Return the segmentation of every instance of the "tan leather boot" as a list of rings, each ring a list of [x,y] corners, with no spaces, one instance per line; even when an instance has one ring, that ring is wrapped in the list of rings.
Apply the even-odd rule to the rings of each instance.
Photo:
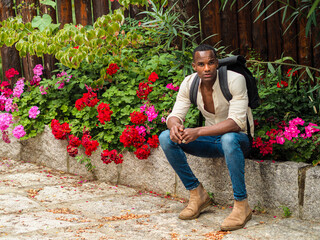
[[[232,211],[230,215],[225,219],[221,225],[221,230],[226,231],[230,231],[238,229],[243,228],[247,222],[251,219],[252,215],[252,211],[249,206],[248,201],[246,198],[245,200],[241,201],[234,201],[234,206]]]
[[[183,220],[190,220],[198,217],[199,216],[201,211],[212,203],[212,199],[211,199],[206,191],[203,187],[201,183],[200,183],[198,187],[195,189],[190,190],[190,197],[189,202],[186,208],[180,213],[179,218]]]

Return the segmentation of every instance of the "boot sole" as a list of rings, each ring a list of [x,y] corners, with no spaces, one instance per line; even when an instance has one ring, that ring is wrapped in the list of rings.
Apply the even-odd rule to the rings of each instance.
[[[243,224],[241,225],[239,225],[231,227],[221,227],[221,230],[224,231],[231,231],[243,228],[250,219],[251,221],[252,216],[252,212],[250,212],[250,213],[246,218]]]
[[[184,220],[191,220],[196,218],[200,215],[201,211],[213,203],[213,201],[210,197],[209,200],[199,207],[199,211],[194,215],[189,217],[180,217],[179,215],[179,219]]]

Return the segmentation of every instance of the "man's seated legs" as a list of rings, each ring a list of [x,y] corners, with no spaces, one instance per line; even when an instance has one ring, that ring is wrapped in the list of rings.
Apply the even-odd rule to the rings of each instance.
[[[187,144],[179,144],[171,141],[170,136],[170,131],[166,130],[159,135],[160,144],[169,162],[182,181],[186,189],[190,191],[190,197],[188,205],[184,210],[180,213],[179,218],[185,220],[193,219],[198,217],[201,211],[212,203],[212,201],[206,191],[198,180],[193,173],[188,163],[184,150],[192,148],[195,152],[198,144],[195,141],[191,143]]]
[[[231,213],[224,221],[221,226],[221,230],[235,230],[244,227],[245,223],[250,220],[252,215],[252,211],[248,204],[244,172],[245,174],[245,156],[249,155],[250,149],[250,142],[246,134],[242,133],[225,133],[221,138],[222,147],[228,168],[230,176],[232,183],[234,195],[234,205],[233,209]]]

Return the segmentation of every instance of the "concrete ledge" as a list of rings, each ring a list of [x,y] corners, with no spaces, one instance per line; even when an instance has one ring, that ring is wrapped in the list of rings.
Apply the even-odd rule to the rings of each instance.
[[[161,148],[154,150],[148,160],[138,160],[133,153],[128,152],[124,153],[124,163],[117,166],[113,163],[106,165],[100,159],[101,148],[97,150],[91,157],[92,164],[97,166],[93,173],[88,172],[83,164],[78,163],[74,158],[68,156],[66,149],[67,141],[56,140],[52,134],[50,128],[46,126],[45,131],[41,134],[34,138],[23,141],[13,141],[10,145],[0,141],[0,156],[39,163],[58,170],[97,179],[115,184],[121,184],[157,192],[158,193],[170,193],[188,199],[188,193],[166,159]],[[320,220],[320,211],[317,204],[320,194],[320,166],[313,167],[309,164],[290,162],[259,161],[246,158],[246,182],[250,205],[262,207],[272,212],[282,212],[279,206],[286,206],[292,211],[294,216],[310,220]],[[208,191],[213,193],[217,203],[225,205],[232,204],[233,198],[232,187],[227,167],[223,158],[212,159],[208,158],[200,158],[188,155],[188,160],[193,171]]]

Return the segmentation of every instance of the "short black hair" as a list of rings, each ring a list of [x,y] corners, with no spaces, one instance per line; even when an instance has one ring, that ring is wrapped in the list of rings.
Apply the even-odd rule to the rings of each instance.
[[[211,51],[209,50],[213,51],[213,52],[215,56],[216,59],[217,57],[217,53],[215,49],[211,46],[207,44],[203,44],[198,46],[194,49],[193,54],[193,61],[195,57],[195,53],[199,51]]]

